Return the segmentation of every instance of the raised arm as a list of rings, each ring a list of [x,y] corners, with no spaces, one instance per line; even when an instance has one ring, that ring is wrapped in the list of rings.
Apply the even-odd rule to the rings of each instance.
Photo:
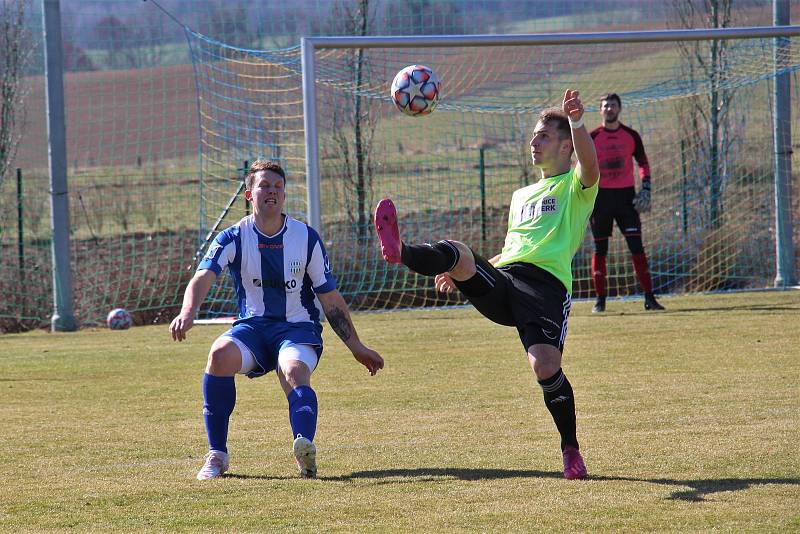
[[[356,359],[369,370],[371,375],[375,375],[385,365],[382,357],[375,351],[364,345],[360,340],[350,317],[349,308],[339,292],[335,289],[329,292],[317,294],[326,316],[331,327],[348,348]]]
[[[579,97],[579,91],[567,89],[564,96],[563,105],[563,110],[569,117],[571,127],[573,144],[578,161],[576,171],[583,186],[588,188],[594,186],[600,178],[599,167],[594,144],[590,134],[583,122],[584,109]]]
[[[174,318],[170,325],[170,332],[174,341],[183,341],[186,337],[186,333],[193,325],[193,321],[199,307],[205,299],[216,277],[215,271],[210,270],[201,270],[196,272],[188,284],[185,291],[182,308],[178,316]]]

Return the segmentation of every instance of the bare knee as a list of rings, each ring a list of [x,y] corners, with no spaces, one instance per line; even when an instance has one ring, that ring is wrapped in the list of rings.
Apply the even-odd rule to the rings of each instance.
[[[528,351],[528,359],[537,380],[545,380],[555,375],[561,367],[561,352],[555,347],[543,344],[531,345]]]
[[[283,364],[280,369],[280,371],[286,384],[292,389],[301,386],[310,385],[310,381],[311,371],[305,363],[295,360]]]
[[[475,259],[471,250],[469,247],[462,243],[457,241],[450,241],[459,251],[459,259],[455,266],[449,273],[452,278],[456,280],[463,281],[470,279],[476,272]]]
[[[219,339],[214,342],[209,352],[206,369],[206,373],[215,376],[233,376],[241,369],[242,359],[239,349],[231,339]]]

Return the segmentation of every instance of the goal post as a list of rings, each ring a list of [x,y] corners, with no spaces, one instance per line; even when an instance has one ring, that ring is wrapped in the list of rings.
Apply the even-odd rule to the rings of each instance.
[[[797,66],[786,63],[787,58],[796,58],[796,40],[793,49],[790,38],[800,36],[800,26],[780,25],[769,27],[749,27],[650,31],[536,34],[520,35],[461,35],[398,37],[388,36],[364,37],[308,37],[301,39],[302,75],[307,195],[307,217],[310,223],[318,227],[322,224],[321,188],[317,83],[317,68],[316,53],[354,49],[415,50],[455,48],[516,47],[550,47],[554,46],[645,43],[649,44],[706,41],[760,40],[775,39],[774,54],[763,57],[775,62],[752,79],[776,77],[774,106],[775,172],[774,225],[776,229],[775,285],[783,286],[795,284],[792,232],[792,216],[786,191],[791,178],[790,170],[791,158],[784,155],[791,153],[791,134],[789,122],[779,117],[789,115],[791,96],[785,85]],[[662,98],[674,99],[699,93],[705,90],[701,84],[683,92],[665,93]],[[402,122],[402,127],[424,129],[426,118]],[[448,77],[443,75],[444,95],[440,109],[448,109]],[[370,89],[356,88],[352,93],[357,95],[360,91],[373,97]],[[781,96],[776,96],[781,86]],[[608,92],[615,92],[610,85]],[[435,62],[431,66],[436,70]]]
[[[776,272],[774,282],[774,287],[784,287],[793,286],[798,282],[794,267],[795,255],[791,211],[792,142],[791,137],[791,95],[790,90],[791,78],[787,72],[778,72],[773,87],[773,123],[775,170],[775,196]],[[791,42],[785,35],[775,38],[773,50],[773,61],[776,66],[789,52]],[[775,26],[789,25],[790,9],[789,2],[775,2],[773,18]]]

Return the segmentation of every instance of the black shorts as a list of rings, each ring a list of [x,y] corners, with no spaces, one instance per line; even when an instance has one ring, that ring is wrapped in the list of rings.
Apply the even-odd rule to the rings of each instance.
[[[636,194],[634,186],[625,188],[613,189],[600,188],[595,203],[593,212],[590,219],[591,231],[595,240],[608,238],[612,235],[613,223],[615,220],[621,232],[626,236],[641,236],[641,222],[639,214],[633,206],[633,200]]]
[[[550,273],[534,265],[526,263],[516,263],[496,268],[484,258],[474,253],[477,271],[476,276],[469,280],[462,282],[454,281],[457,287],[481,314],[497,324],[516,327],[525,350],[535,344],[545,344],[553,346],[563,351],[567,328],[567,321],[571,305],[571,299],[562,282]]]

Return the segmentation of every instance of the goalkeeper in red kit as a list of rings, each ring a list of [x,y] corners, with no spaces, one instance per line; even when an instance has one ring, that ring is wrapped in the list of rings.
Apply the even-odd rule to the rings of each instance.
[[[599,189],[590,223],[594,241],[594,252],[592,256],[592,273],[597,299],[592,311],[596,313],[604,312],[606,304],[606,282],[607,276],[606,257],[615,220],[624,236],[631,254],[635,273],[645,295],[645,310],[664,310],[655,298],[646,254],[643,247],[640,214],[650,211],[651,182],[649,165],[640,135],[635,130],[620,122],[621,100],[617,94],[611,92],[601,99],[602,125],[592,131],[591,136],[594,141],[600,169]],[[640,191],[636,194],[632,159],[636,160],[641,181]]]

